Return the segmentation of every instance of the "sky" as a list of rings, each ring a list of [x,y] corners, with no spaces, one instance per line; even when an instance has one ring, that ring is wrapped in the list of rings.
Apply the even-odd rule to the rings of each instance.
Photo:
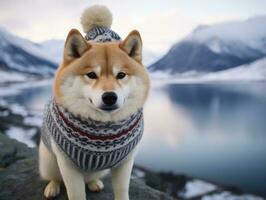
[[[184,37],[200,24],[209,25],[226,21],[238,20],[242,20],[259,15],[266,15],[266,0],[163,0],[130,0],[55,0],[0,0],[0,26],[5,28],[15,34],[26,38],[35,42],[40,42],[51,39],[65,39],[68,33],[71,28],[76,28],[82,31],[80,24],[80,16],[83,10],[88,7],[95,4],[107,5],[113,14],[113,23],[112,28],[124,38],[131,30],[136,29],[140,31],[143,41],[145,47],[152,52],[164,52],[169,49],[171,45]]]

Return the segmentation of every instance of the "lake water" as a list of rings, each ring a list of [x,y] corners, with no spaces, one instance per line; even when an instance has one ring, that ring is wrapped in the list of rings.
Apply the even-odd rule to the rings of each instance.
[[[172,171],[176,173],[183,173],[212,181],[224,185],[228,185],[237,186],[248,192],[253,192],[266,196],[266,82],[252,82],[228,83],[190,84],[157,84],[153,87],[145,107],[145,132],[137,158],[136,163],[145,167],[158,171]],[[19,94],[7,97],[9,101],[19,102],[23,105],[32,110],[41,110],[49,97],[51,92],[50,86],[43,86],[25,89]]]

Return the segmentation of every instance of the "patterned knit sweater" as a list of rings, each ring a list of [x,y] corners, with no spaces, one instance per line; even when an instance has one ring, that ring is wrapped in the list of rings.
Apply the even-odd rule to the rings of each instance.
[[[62,107],[55,103],[55,101],[51,101],[46,107],[44,116],[44,120],[42,130],[42,141],[50,151],[51,149],[51,139],[55,142],[69,159],[79,168],[86,171],[96,171],[110,168],[117,165],[128,156],[141,139],[143,132],[143,116],[142,109],[125,119],[117,122],[101,122],[88,119],[85,120],[75,116]]]

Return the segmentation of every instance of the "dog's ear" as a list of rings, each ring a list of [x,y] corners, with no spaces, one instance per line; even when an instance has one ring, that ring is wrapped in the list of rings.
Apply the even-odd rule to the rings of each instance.
[[[142,42],[141,37],[138,31],[136,30],[132,30],[128,35],[125,40],[124,40],[120,43],[119,47],[127,53],[127,54],[138,62],[141,62],[142,60]]]
[[[77,29],[72,29],[69,33],[66,40],[64,48],[64,60],[67,61],[71,61],[82,56],[82,54],[90,48],[90,43],[89,45],[81,34]]]

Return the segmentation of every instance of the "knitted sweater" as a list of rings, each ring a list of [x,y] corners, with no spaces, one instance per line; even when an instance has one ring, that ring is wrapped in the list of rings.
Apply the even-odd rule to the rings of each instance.
[[[90,119],[84,119],[75,116],[59,105],[54,102],[56,101],[51,101],[46,107],[45,111],[41,137],[43,142],[50,151],[51,149],[51,142],[52,140],[59,146],[61,151],[79,168],[86,171],[96,171],[110,168],[117,165],[129,155],[129,154],[139,142],[143,133],[143,116],[142,109],[125,119],[117,122],[101,122]]]

